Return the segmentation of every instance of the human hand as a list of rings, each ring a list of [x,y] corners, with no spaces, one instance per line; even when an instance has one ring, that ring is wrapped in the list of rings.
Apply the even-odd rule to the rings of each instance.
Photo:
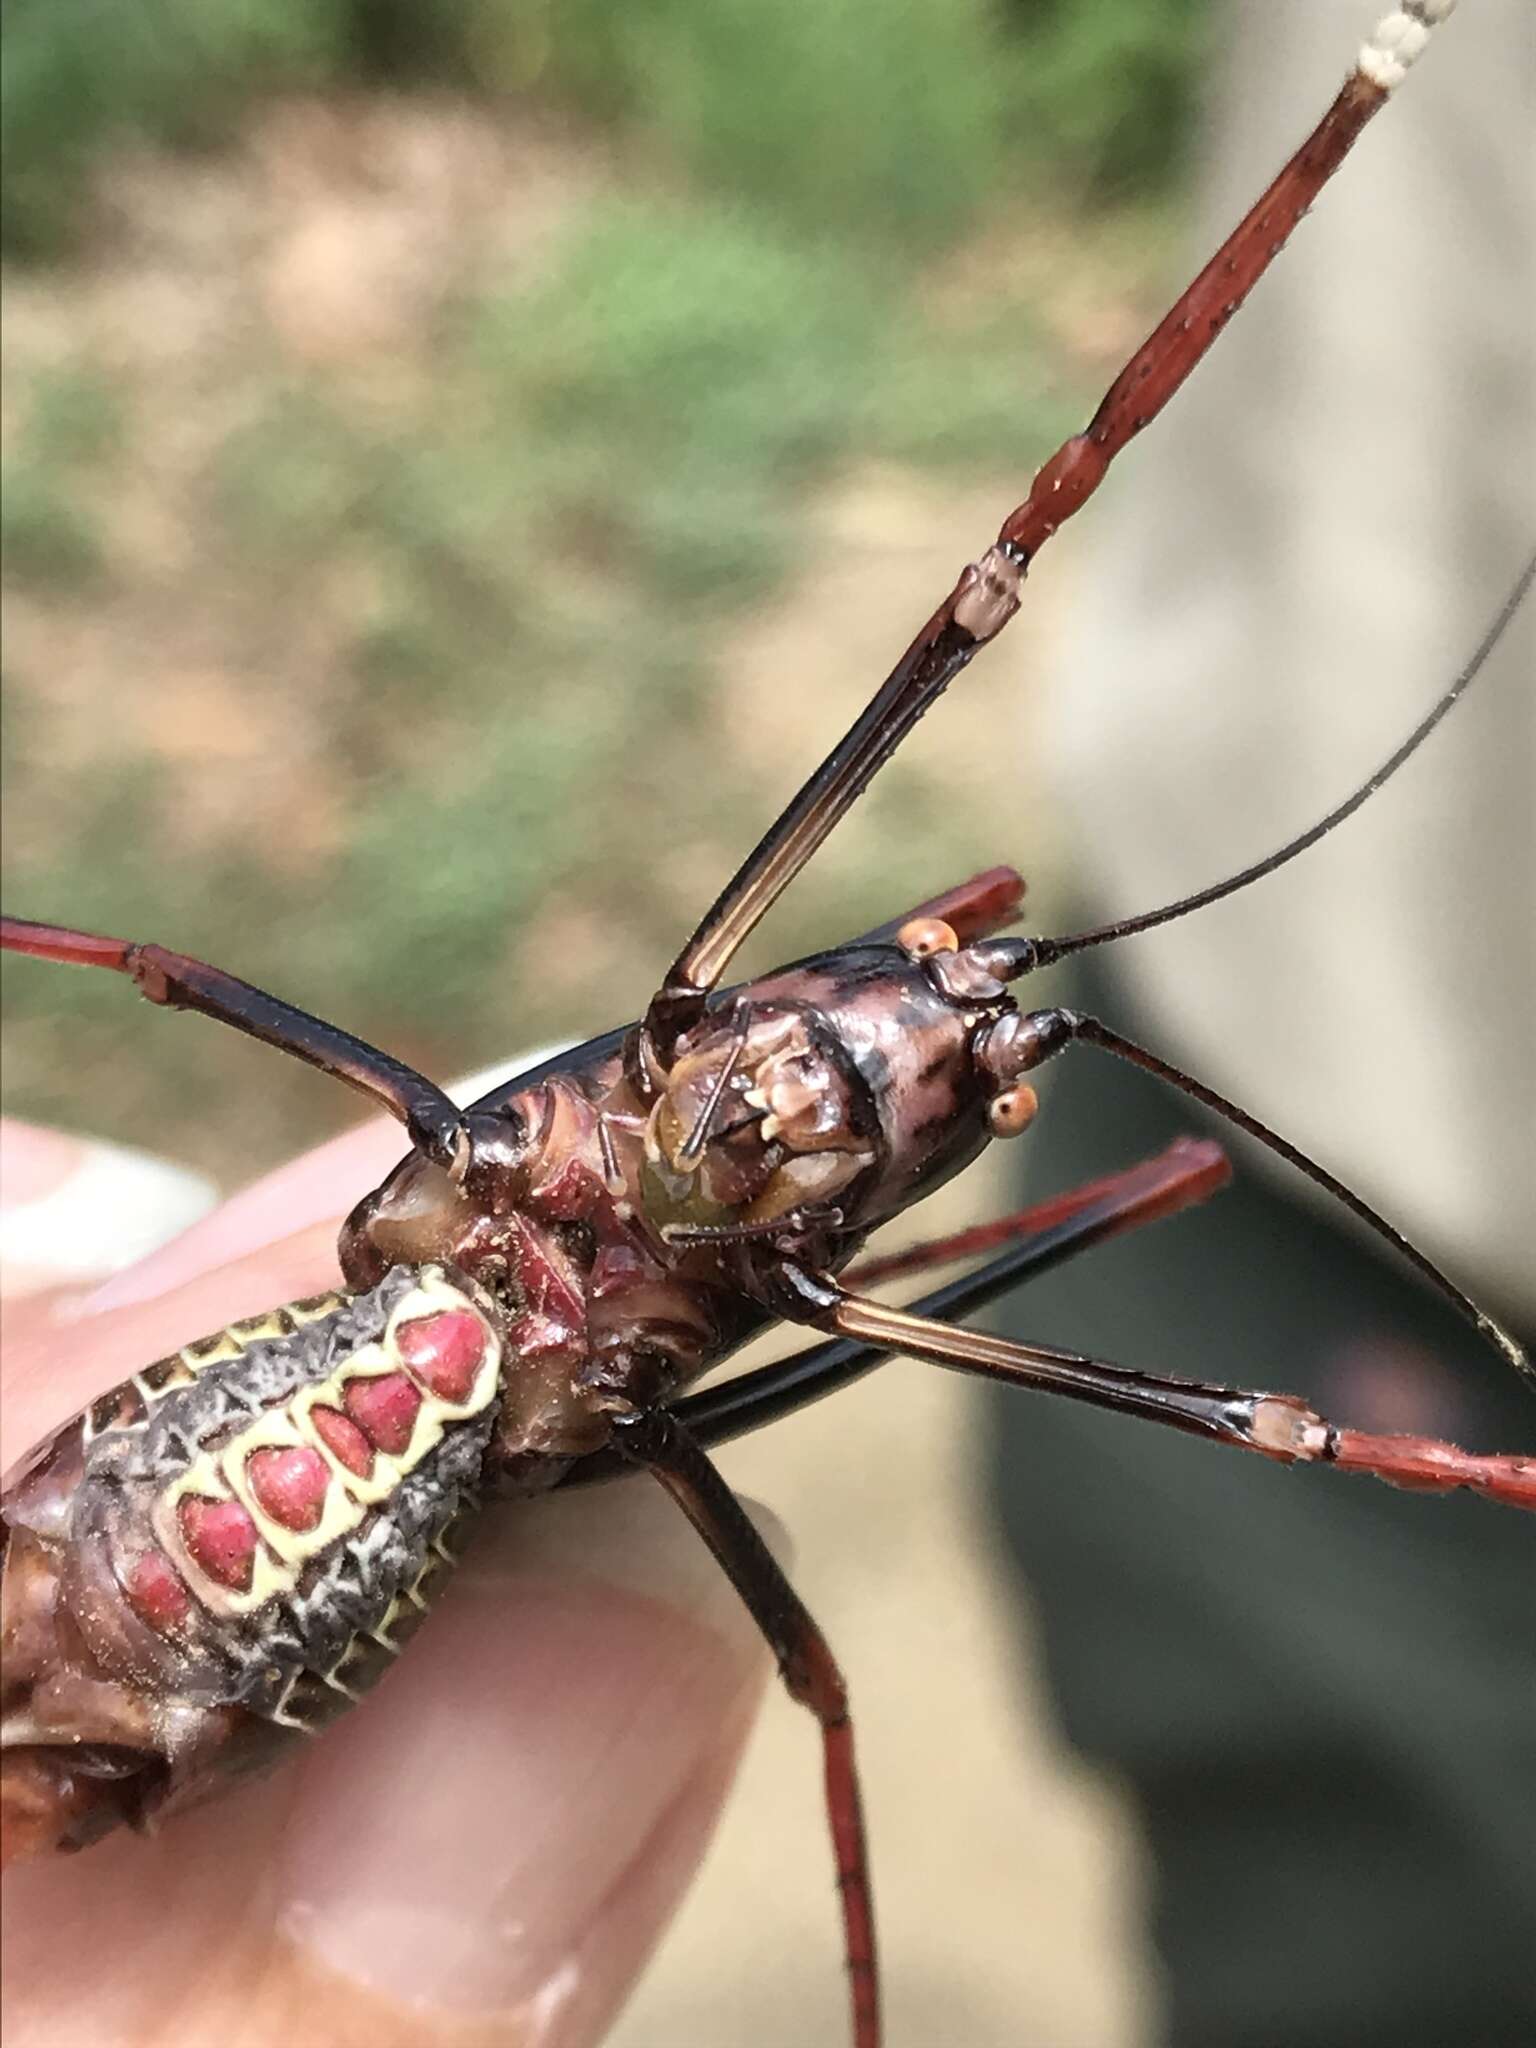
[[[6,2048],[254,2048],[281,2039],[302,2048],[583,2048],[601,2038],[698,1866],[762,1691],[768,1666],[756,1632],[702,1545],[660,1491],[639,1477],[597,1490],[486,1512],[481,1533],[400,1665],[341,1724],[276,1769],[142,1838],[117,1834],[78,1856],[49,1858],[11,1870],[4,1885],[4,2022]],[[181,1343],[238,1317],[333,1284],[336,1217],[400,1155],[399,1131],[376,1123],[336,1141],[268,1177],[104,1285],[45,1288],[6,1302],[1,1470],[95,1394]],[[6,1124],[7,1203],[26,1195],[29,1157],[58,1161],[58,1136]]]

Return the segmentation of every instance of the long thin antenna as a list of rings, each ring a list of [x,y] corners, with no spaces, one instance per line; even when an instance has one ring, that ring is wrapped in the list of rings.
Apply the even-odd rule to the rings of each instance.
[[[1335,1175],[1250,1112],[1184,1070],[1094,1018],[1066,1008],[1034,1013],[1027,1021],[1037,1029],[1044,1058],[1071,1042],[1091,1044],[1158,1078],[1209,1109],[1290,1164],[1335,1199],[1408,1261],[1426,1281],[1459,1311],[1532,1388],[1536,1388],[1536,1367],[1516,1337],[1453,1281],[1396,1226]]]
[[[1161,926],[1233,894],[1270,875],[1322,839],[1355,812],[1405,764],[1442,721],[1477,676],[1500,641],[1536,577],[1536,558],[1534,554],[1470,659],[1444,693],[1391,755],[1335,809],[1277,850],[1226,879],[1151,911],[1064,937],[1033,939],[1036,965],[1043,966],[1077,952]]]

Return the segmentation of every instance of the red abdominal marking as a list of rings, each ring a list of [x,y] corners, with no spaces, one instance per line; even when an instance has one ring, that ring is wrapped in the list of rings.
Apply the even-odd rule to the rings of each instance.
[[[408,1448],[423,1396],[403,1371],[386,1375],[353,1379],[347,1384],[343,1398],[346,1412],[377,1449],[396,1456]]]
[[[191,1601],[186,1586],[167,1558],[159,1550],[148,1550],[137,1559],[125,1578],[124,1589],[129,1602],[142,1621],[158,1631],[164,1631],[182,1622],[190,1611]]]
[[[1009,987],[1073,954],[1164,925],[1250,887],[1335,830],[1411,757],[1481,670],[1536,576],[1534,559],[1470,661],[1387,759],[1332,810],[1258,861],[1132,916],[1056,937],[1010,935],[1025,889],[1013,868],[991,868],[843,944],[729,985],[739,950],[939,697],[1016,614],[1038,549],[1093,496],[1118,453],[1168,405],[1457,0],[1392,0],[1333,105],[1115,379],[1085,429],[1062,444],[715,897],[635,1021],[519,1069],[463,1109],[407,1062],[213,964],[149,943],[0,917],[0,949],[125,976],[150,1003],[190,1012],[358,1090],[402,1125],[404,1157],[345,1216],[330,1287],[230,1324],[136,1371],[38,1444],[0,1493],[0,1855],[86,1847],[115,1827],[156,1825],[322,1730],[373,1684],[410,1633],[482,1505],[643,1471],[687,1520],[744,1604],[792,1699],[816,1721],[851,2011],[845,2045],[882,2048],[873,1892],[848,1691],[827,1640],[712,1457],[712,1449],[859,1378],[891,1354],[1200,1436],[1242,1454],[1536,1510],[1536,1458],[1337,1427],[1296,1396],[1192,1381],[970,1326],[968,1312],[1077,1252],[1200,1202],[1231,1174],[1218,1146],[1195,1140],[1026,1210],[869,1260],[865,1239],[1036,1117],[1035,1071],[1074,1044],[1110,1056],[1244,1133],[1365,1225],[1534,1383],[1523,1347],[1368,1201],[1251,1111],[1096,1016],[1060,1004],[1028,1009]],[[999,1256],[903,1308],[865,1292],[874,1277],[925,1271],[987,1251]],[[809,1347],[704,1385],[744,1340],[782,1323]],[[1381,211],[1377,238],[1403,231],[1402,188]],[[44,1988],[98,1992],[90,1965]],[[156,1876],[123,1860],[107,1888]],[[583,952],[580,933],[544,951]],[[377,1800],[393,1797],[387,1753]]]
[[[335,1408],[316,1406],[309,1412],[315,1433],[340,1464],[358,1476],[366,1477],[371,1474],[375,1455],[373,1446],[364,1432],[350,1416]]]
[[[246,1590],[250,1587],[257,1540],[256,1526],[248,1510],[238,1500],[219,1501],[188,1494],[179,1503],[177,1513],[183,1539],[196,1564],[214,1581],[233,1590]]]
[[[266,1447],[253,1453],[247,1462],[246,1473],[252,1494],[266,1515],[283,1526],[298,1531],[312,1530],[321,1522],[331,1471],[317,1450],[302,1446]]]
[[[487,1348],[487,1334],[481,1319],[466,1308],[437,1313],[399,1326],[394,1336],[397,1352],[414,1377],[440,1400],[460,1406],[468,1399]]]

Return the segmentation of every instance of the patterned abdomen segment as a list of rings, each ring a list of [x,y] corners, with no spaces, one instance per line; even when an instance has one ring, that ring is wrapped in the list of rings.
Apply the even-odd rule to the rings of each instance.
[[[103,1660],[192,1704],[239,1704],[283,1726],[314,1727],[331,1718],[372,1681],[425,1608],[428,1583],[448,1560],[447,1531],[474,1505],[501,1395],[501,1349],[490,1299],[461,1276],[437,1267],[395,1268],[368,1293],[300,1303],[221,1333],[142,1373],[96,1407],[85,1426],[85,1469],[75,1502],[65,1594],[78,1614],[102,1615],[102,1593],[110,1579],[120,1622],[96,1642]]]

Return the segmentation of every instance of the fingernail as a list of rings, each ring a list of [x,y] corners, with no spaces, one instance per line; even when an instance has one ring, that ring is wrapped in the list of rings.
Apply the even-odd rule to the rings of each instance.
[[[8,1297],[115,1272],[132,1264],[180,1232],[215,1205],[218,1191],[206,1177],[148,1153],[27,1126],[7,1126],[4,1136],[5,1180],[0,1205],[0,1288]]]
[[[759,1634],[699,1539],[661,1492],[639,1477],[591,1496],[529,1502],[491,1530],[393,1675],[353,1716],[345,1738],[311,1758],[281,1871],[284,1933],[328,1970],[409,2008],[524,2017],[533,2040],[565,2039],[555,2021],[572,2002],[592,1999],[590,1932],[633,1889],[641,1919],[664,1920],[669,1901],[655,1899],[658,1848],[722,1776],[721,1744],[737,1739],[768,1668]],[[680,1890],[692,1865],[674,1855],[672,1884]],[[708,1820],[692,1829],[700,1854]]]

